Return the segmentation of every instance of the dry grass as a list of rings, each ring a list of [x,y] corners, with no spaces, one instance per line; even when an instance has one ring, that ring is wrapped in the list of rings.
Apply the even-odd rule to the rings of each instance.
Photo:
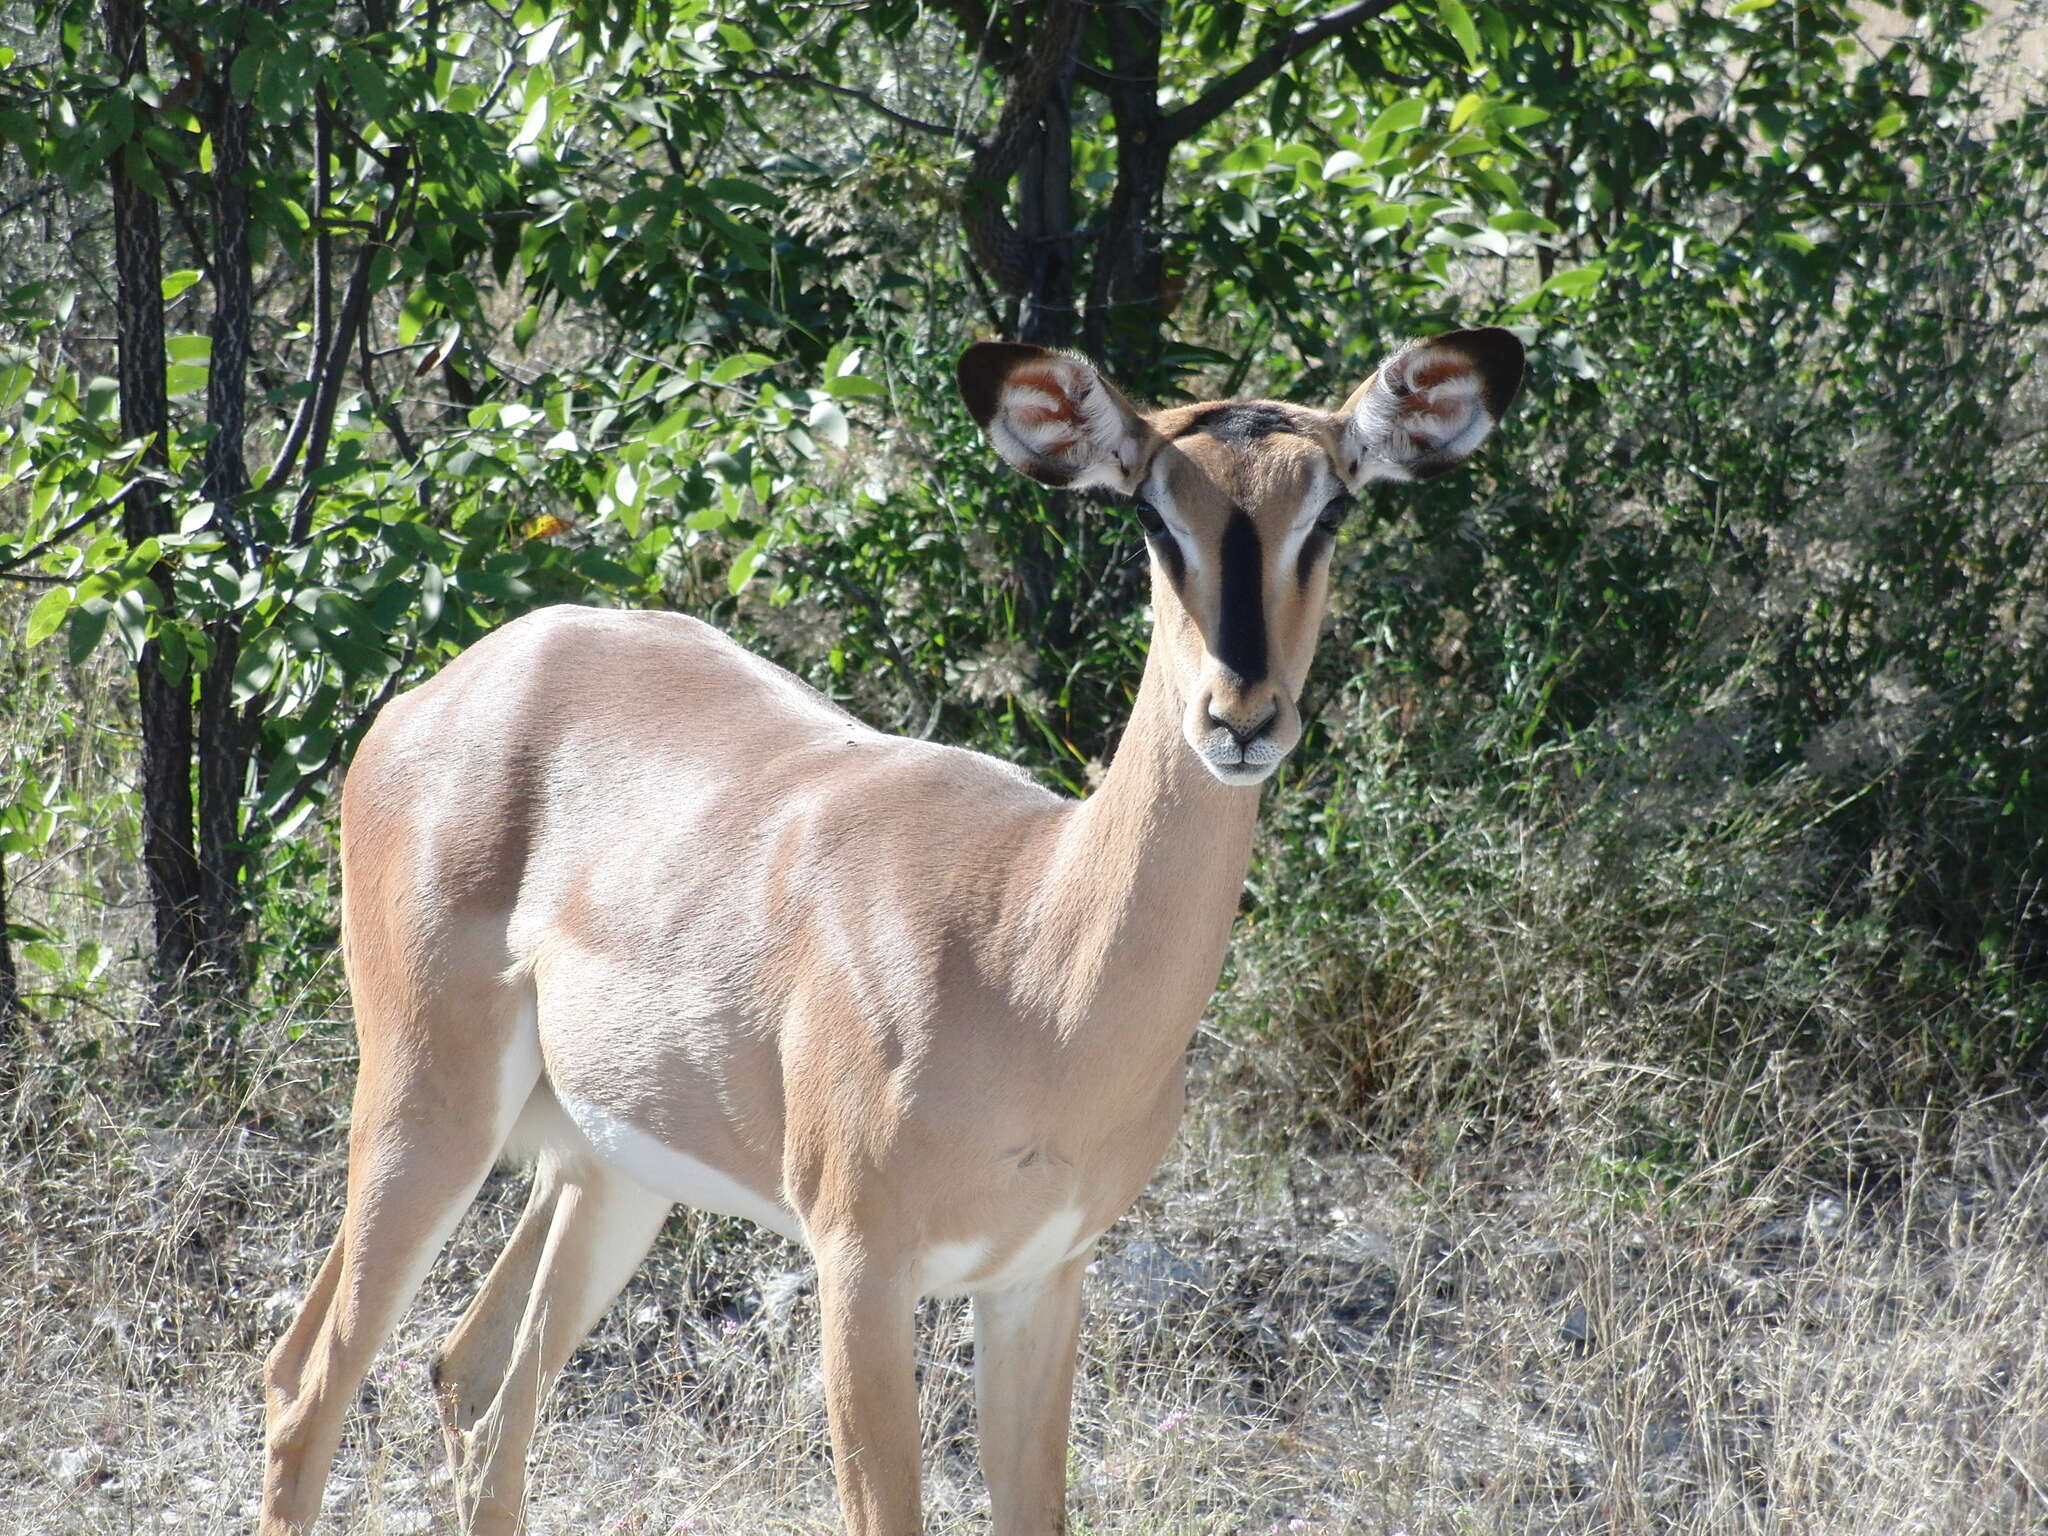
[[[1517,1144],[1442,1125],[1400,1143],[1327,1135],[1316,1145],[1261,1145],[1200,1109],[1144,1206],[1109,1237],[1093,1273],[1072,1476],[1076,1532],[2007,1532],[2048,1520],[2048,1161],[2039,1127],[2009,1107],[1985,1106],[1938,1176],[1931,1157],[1888,1186],[1831,1191],[1768,1175],[1745,1188],[1715,1171],[1661,1182],[1572,1153],[1568,1133]],[[254,1372],[334,1227],[343,1164],[331,1111],[337,1035],[326,1027],[261,1048],[257,1096],[238,1121],[140,1130],[129,1107],[68,1090],[62,1117],[46,1069],[17,1101],[0,1270],[0,1529],[45,1533],[245,1531],[251,1525],[260,1436]],[[723,1224],[683,1218],[575,1363],[536,1450],[536,1530],[749,1533],[834,1531],[812,1299],[797,1251]],[[332,1491],[333,1530],[398,1533],[452,1528],[423,1365],[516,1215],[521,1179],[495,1178],[371,1383]],[[927,1498],[934,1530],[979,1529],[986,1503],[973,1462],[965,1311],[933,1304],[926,1326]]]

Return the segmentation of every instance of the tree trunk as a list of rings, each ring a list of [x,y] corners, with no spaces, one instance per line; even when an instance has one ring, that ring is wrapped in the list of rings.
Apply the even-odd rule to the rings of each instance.
[[[146,644],[136,669],[143,757],[141,778],[143,853],[152,903],[155,975],[161,988],[175,988],[187,974],[199,950],[200,878],[193,842],[192,729],[189,680],[166,678],[155,641]],[[118,357],[121,425],[124,437],[149,439],[142,462],[160,473],[168,473],[168,414],[162,295],[162,239],[156,198],[135,173],[135,163],[147,154],[138,137],[119,147],[109,162],[116,252]],[[147,68],[141,0],[105,0],[104,16],[110,53],[122,81]],[[128,497],[124,510],[124,532],[132,545],[171,531],[169,512],[157,487],[144,484]],[[174,598],[173,572],[165,560],[150,572],[168,610]]]
[[[1107,365],[1112,374],[1142,395],[1156,394],[1167,381],[1158,378],[1162,336],[1166,318],[1163,250],[1160,239],[1167,175],[1173,143],[1158,101],[1158,78],[1162,39],[1159,15],[1151,6],[1126,0],[1106,13],[1111,60],[1108,81],[1117,139],[1116,180],[1094,253],[1084,334],[1087,348]]]
[[[248,543],[241,505],[249,486],[244,450],[246,379],[253,305],[248,196],[244,183],[251,113],[249,103],[235,101],[229,84],[236,47],[230,46],[218,60],[213,87],[214,310],[206,412],[214,431],[206,450],[203,490],[227,549],[242,554]],[[232,695],[240,641],[240,618],[228,614],[207,623],[214,654],[201,681],[198,746],[200,882],[200,961],[212,983],[224,991],[238,991],[243,981],[242,808],[252,734]]]
[[[1071,343],[1076,327],[1077,313],[1072,216],[1072,83],[1080,36],[1077,28],[1059,67],[1038,107],[1037,132],[1020,168],[1017,225],[1027,256],[1027,287],[1022,291],[1018,340],[1037,345],[1060,348]]]
[[[1048,0],[1010,75],[1009,93],[995,130],[973,156],[963,183],[962,220],[969,247],[980,266],[1003,293],[1025,302],[1020,324],[1024,339],[1055,345],[1071,333],[1074,318],[1071,218],[1071,88],[1082,38],[1083,7],[1076,0]],[[1010,217],[1011,183],[1022,173],[1016,222]]]

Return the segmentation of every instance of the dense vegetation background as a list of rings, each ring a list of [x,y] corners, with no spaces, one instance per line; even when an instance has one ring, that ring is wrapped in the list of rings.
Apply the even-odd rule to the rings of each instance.
[[[345,1114],[349,1039],[335,947],[331,791],[377,707],[489,628],[542,601],[673,605],[721,622],[878,724],[983,748],[1081,793],[1113,750],[1144,642],[1142,544],[1122,507],[1042,492],[1000,468],[951,398],[950,364],[966,340],[998,334],[1086,347],[1138,395],[1340,399],[1397,339],[1454,324],[1512,324],[1531,345],[1530,385],[1500,441],[1449,483],[1385,494],[1348,534],[1308,710],[1319,723],[1272,790],[1226,995],[1197,1047],[1212,1097],[1248,1146],[1429,1167],[1475,1139],[1636,1210],[1677,1198],[1885,1198],[2001,1145],[2006,1168],[2035,1168],[2048,1038],[2048,372],[2041,359],[2048,162],[2036,33],[1941,0],[1873,21],[1838,3],[1238,3],[1231,1],[461,4],[446,0],[8,0],[0,24],[0,1072],[28,1167],[85,1168],[134,1127],[227,1127],[293,1148],[329,1147]]]
[[[975,442],[944,381],[962,341],[989,332],[1086,343],[1138,392],[1339,398],[1398,337],[1457,322],[1519,324],[1535,351],[1530,392],[1500,450],[1450,486],[1387,498],[1348,552],[1314,697],[1322,727],[1277,790],[1239,962],[1257,1003],[1232,1012],[1321,1104],[1411,1113],[1471,1092],[1518,1114],[1546,1065],[1592,1053],[1743,1079],[1769,1061],[1876,1074],[1858,1093],[1910,1097],[2023,1079],[2040,1061],[2048,970],[2044,654],[2039,257],[2047,145],[2038,108],[1992,90],[1975,9],[1932,5],[1879,41],[1843,6],[1389,6],[768,7],[115,4],[14,6],[0,129],[6,148],[6,791],[8,1052],[94,1071],[139,1057],[175,1079],[233,1078],[235,1010],[333,988],[329,792],[377,705],[492,625],[539,601],[660,602],[716,617],[879,722],[984,746],[1078,789],[1112,749],[1143,633],[1138,545],[1124,512],[1015,484]]]

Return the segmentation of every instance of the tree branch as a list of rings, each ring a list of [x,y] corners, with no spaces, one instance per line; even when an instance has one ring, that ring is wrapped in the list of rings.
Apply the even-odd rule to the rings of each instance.
[[[115,494],[99,502],[34,546],[0,562],[0,574],[10,572],[38,558],[93,522],[122,506],[131,494],[145,485],[168,487],[177,483],[165,476],[142,475],[131,481]]]
[[[1328,38],[1363,24],[1392,9],[1400,0],[1356,0],[1321,18],[1296,28],[1277,43],[1209,87],[1198,98],[1165,117],[1163,126],[1173,143],[1193,135],[1276,74],[1290,62]]]
[[[313,252],[314,323],[306,393],[299,401],[286,435],[259,494],[268,494],[291,471],[310,428],[323,367],[327,366],[332,350],[332,231],[331,206],[332,110],[323,85],[316,87],[314,130],[315,183],[313,216],[316,235]],[[368,233],[375,235],[374,215]]]
[[[858,102],[896,123],[932,135],[945,138],[970,149],[981,148],[980,141],[963,131],[915,118],[886,105],[867,92],[802,72],[783,70],[741,70],[730,72],[745,81],[781,83],[818,88]]]
[[[380,420],[392,435],[401,454],[409,465],[418,465],[421,456],[418,448],[404,425],[401,414],[395,403],[385,401],[378,394],[373,375],[373,352],[371,344],[371,318],[367,317],[358,333],[359,371],[365,395]]]
[[[937,8],[951,16],[969,42],[974,45],[981,59],[1000,68],[1007,68],[1014,63],[1018,52],[1016,45],[999,33],[995,19],[988,7],[975,0],[937,0]]]
[[[376,258],[389,244],[398,221],[398,205],[405,194],[412,169],[410,144],[399,144],[383,163],[391,201],[373,218],[373,227],[357,252],[327,356],[314,359],[319,372],[312,397],[308,429],[301,435],[295,415],[292,431],[262,487],[262,495],[271,492],[291,472],[301,436],[306,439],[304,480],[291,521],[289,541],[296,546],[307,539],[317,489],[314,478],[322,468],[343,378],[357,331],[364,325],[371,301],[370,285]]]

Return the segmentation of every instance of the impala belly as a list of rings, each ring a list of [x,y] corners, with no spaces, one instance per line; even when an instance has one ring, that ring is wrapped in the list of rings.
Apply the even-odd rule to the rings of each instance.
[[[793,1241],[804,1241],[798,1217],[778,1200],[766,1198],[728,1174],[665,1143],[649,1133],[593,1103],[567,1095],[557,1095],[564,1112],[601,1160],[649,1191],[699,1210],[747,1219]]]
[[[1010,1251],[999,1255],[994,1243],[985,1240],[939,1243],[927,1250],[919,1265],[919,1291],[927,1295],[959,1294],[981,1289],[998,1289],[1036,1277],[1077,1257],[1091,1246],[1100,1232],[1082,1233],[1088,1215],[1081,1206],[1071,1206],[1057,1211]]]

